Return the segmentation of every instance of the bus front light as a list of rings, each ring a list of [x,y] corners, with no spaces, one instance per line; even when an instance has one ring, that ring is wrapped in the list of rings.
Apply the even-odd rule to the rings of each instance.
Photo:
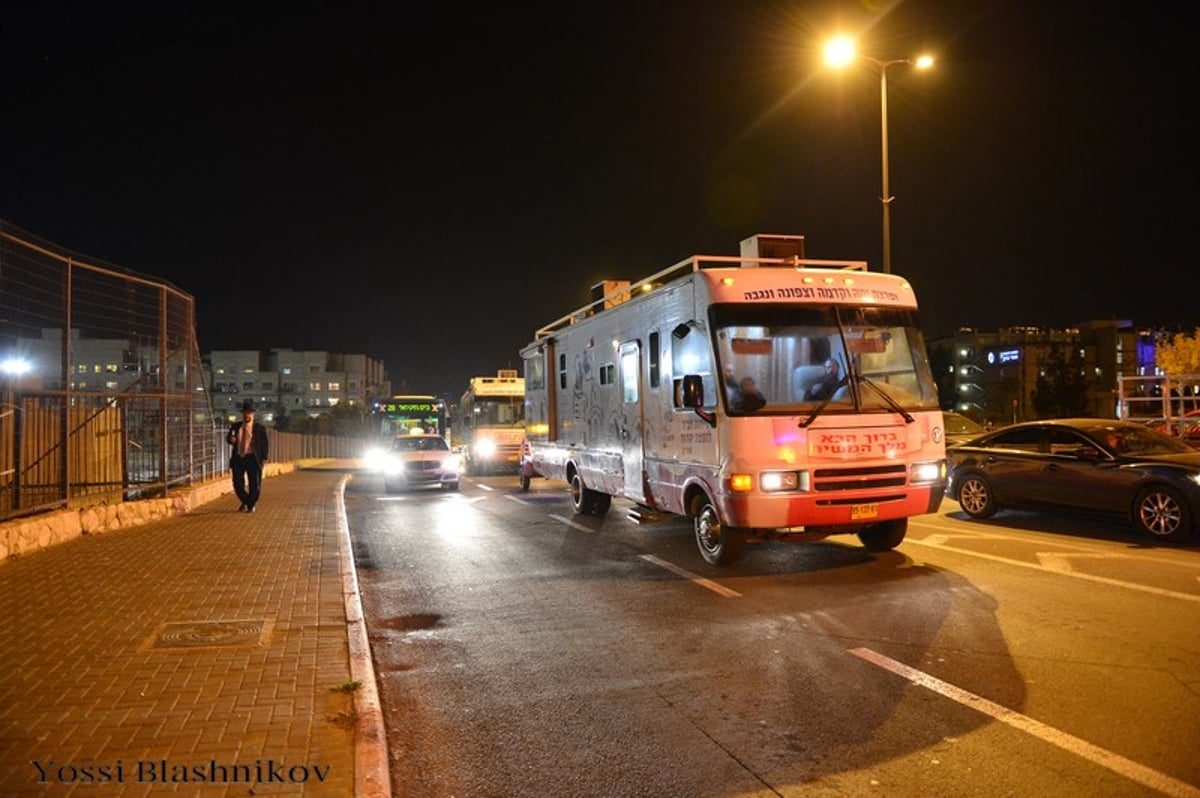
[[[495,455],[497,449],[496,444],[492,439],[482,439],[477,442],[475,446],[475,452],[477,456],[482,459],[486,459]]]

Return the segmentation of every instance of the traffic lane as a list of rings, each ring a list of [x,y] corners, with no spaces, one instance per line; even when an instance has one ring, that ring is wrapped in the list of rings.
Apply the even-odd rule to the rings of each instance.
[[[1058,518],[1059,528],[1041,529],[1055,520],[1014,515],[1022,528],[985,525],[958,517],[956,504],[946,503],[941,512],[914,519],[902,550],[914,559],[958,574],[997,602],[996,618],[1005,635],[1005,656],[1017,665],[1028,690],[1025,712],[1047,724],[1192,785],[1200,784],[1200,761],[1193,755],[1200,738],[1200,701],[1196,689],[1200,681],[1200,577],[1195,550],[1131,545],[1101,520]],[[962,656],[964,670],[986,673],[987,657],[969,651]],[[1088,522],[1101,526],[1089,531]]]
[[[842,546],[804,544],[774,548],[791,551],[784,574],[804,574],[802,598],[821,598],[813,606],[797,608],[795,578],[781,588],[785,605],[770,611],[744,604],[745,616],[694,600],[695,586],[672,574],[631,572],[653,591],[650,599],[636,591],[600,590],[590,603],[605,606],[604,619],[593,624],[597,641],[616,629],[620,637],[598,653],[644,689],[649,677],[677,676],[655,686],[655,695],[721,750],[732,756],[755,780],[785,789],[817,778],[846,785],[868,773],[877,781],[891,771],[897,785],[913,782],[928,767],[927,752],[945,744],[948,718],[956,718],[948,731],[955,737],[976,728],[987,744],[958,746],[960,776],[969,781],[988,773],[991,788],[1007,779],[1017,787],[1039,782],[1035,766],[1013,774],[1010,759],[994,752],[1015,748],[1016,754],[1028,759],[1029,748],[1056,749],[986,722],[978,713],[946,702],[931,714],[927,700],[917,700],[915,713],[906,707],[913,699],[892,674],[882,680],[880,668],[846,661],[847,644],[866,641],[881,650],[890,646],[910,662],[925,650],[930,662],[947,664],[947,658],[929,647],[918,629],[938,630],[947,623],[943,608],[929,615],[929,606],[963,600],[963,585],[895,592],[879,589],[880,581],[911,582],[911,574],[867,575],[869,591],[862,591],[852,572],[862,553]],[[555,564],[583,554],[590,582],[609,579],[613,560],[620,560],[620,583],[630,584],[629,551],[612,553],[610,535],[587,534],[564,524],[558,532],[535,519],[522,518],[521,532],[534,532],[534,543],[543,548],[549,539]],[[1115,782],[1127,788],[1126,780],[1077,758],[1050,755],[1041,783],[1059,785],[1076,780],[1081,788]],[[980,616],[969,622],[976,644],[993,606],[986,596],[975,596],[956,615]],[[1009,685],[999,693],[1019,704],[1022,686],[1016,678],[997,679],[995,664],[990,662],[989,682]],[[866,560],[883,564],[887,571],[918,571],[899,554]],[[759,563],[754,575],[732,577],[760,582],[778,567]],[[942,789],[956,776],[954,767],[941,767]],[[618,514],[605,519],[578,519],[601,528]],[[629,713],[617,700],[620,723],[628,723]],[[551,625],[572,630],[587,619]],[[677,590],[685,595],[670,602],[664,596]],[[513,652],[517,661],[533,649]],[[579,706],[582,697],[572,694],[571,705]],[[801,548],[816,557],[796,557]],[[561,575],[564,584],[573,578],[569,572]]]
[[[1131,545],[1119,522],[1066,517],[1064,526],[1051,528],[1053,535],[1017,533],[1005,551],[1027,557],[1046,577],[1029,586],[1020,572],[1005,574],[1018,589],[955,591],[964,604],[952,612],[946,628],[961,626],[968,632],[960,643],[950,640],[944,646],[953,656],[940,653],[927,659],[928,671],[945,674],[954,684],[978,685],[975,697],[1018,709],[1021,689],[1006,689],[1013,661],[1023,670],[1029,658],[1040,675],[1029,683],[1038,691],[1032,706],[1040,706],[1048,687],[1057,711],[1048,717],[1059,724],[1047,736],[1062,743],[1067,728],[1078,730],[1086,739],[1098,739],[1137,758],[1114,769],[1125,778],[1136,776],[1141,761],[1156,763],[1164,772],[1144,774],[1143,782],[1174,790],[1176,777],[1188,783],[1200,782],[1190,748],[1164,744],[1167,739],[1197,740],[1197,703],[1192,691],[1200,668],[1189,610],[1194,610],[1197,581],[1195,550]],[[752,572],[795,568],[794,544],[761,544],[748,547],[746,558],[731,569],[706,569],[692,560],[696,571],[730,586],[736,582],[720,575],[752,561]],[[990,648],[978,630],[995,627],[997,606],[1005,607],[1003,618],[1018,618],[1018,628]],[[1056,623],[1063,628],[1056,642],[1025,654],[1013,647],[1013,639],[1042,642]],[[913,519],[910,536],[930,538],[928,525],[942,523],[940,535],[947,534],[941,513]],[[953,522],[954,540],[976,545],[979,534],[976,522]],[[822,544],[799,544],[800,548],[823,549],[829,558],[833,547],[845,548],[853,538],[835,537]],[[1071,616],[1068,608],[1081,588],[1087,592],[1083,620]],[[929,567],[928,550],[918,550],[908,567]],[[979,583],[969,579],[969,585],[989,584],[995,558],[988,559]],[[1065,659],[1050,658],[1061,648],[1074,653]],[[690,547],[689,530],[684,526],[679,539]],[[1180,585],[1180,592],[1159,588],[1163,582]],[[998,543],[996,530],[988,531],[992,548]],[[1092,711],[1092,700],[1104,707],[1101,712]],[[1182,600],[1187,610],[1171,609]],[[945,573],[969,573],[946,567]],[[914,548],[906,543],[901,554]],[[1140,600],[1129,599],[1131,589]]]

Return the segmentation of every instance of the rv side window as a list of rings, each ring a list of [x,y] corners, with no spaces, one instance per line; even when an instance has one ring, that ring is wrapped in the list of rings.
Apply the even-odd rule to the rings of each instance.
[[[655,331],[649,334],[648,355],[649,384],[651,388],[657,389],[660,385],[661,377],[659,364],[660,352],[659,354],[660,340],[659,332]]]
[[[567,360],[565,352],[559,355],[559,386],[560,390],[565,391],[567,387]]]
[[[615,365],[612,363],[606,363],[601,366],[599,370],[599,381],[601,386],[609,386],[615,384]]]
[[[700,375],[703,382],[704,408],[714,408],[718,400],[716,384],[713,376],[712,357],[706,332],[702,328],[680,325],[678,329],[683,333],[681,338],[678,334],[671,335],[671,360],[669,369],[674,386],[674,406],[686,410],[682,402],[681,387],[683,377],[689,375]]]
[[[544,363],[542,354],[539,353],[527,359],[524,361],[525,370],[525,383],[527,388],[537,390],[544,388]]]
[[[637,343],[622,344],[620,355],[622,390],[622,401],[626,403],[636,403],[638,399],[638,384],[639,380],[638,367],[639,363]]]

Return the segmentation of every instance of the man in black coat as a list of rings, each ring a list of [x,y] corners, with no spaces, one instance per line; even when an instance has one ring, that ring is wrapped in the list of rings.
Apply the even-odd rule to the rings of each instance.
[[[261,490],[263,464],[267,461],[269,448],[267,430],[260,424],[255,422],[255,405],[248,399],[242,406],[243,420],[232,425],[226,441],[231,445],[230,465],[234,490],[241,503],[240,512],[254,512]]]

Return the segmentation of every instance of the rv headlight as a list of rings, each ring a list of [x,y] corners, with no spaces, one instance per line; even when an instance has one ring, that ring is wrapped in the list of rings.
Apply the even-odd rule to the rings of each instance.
[[[913,463],[910,467],[909,480],[911,484],[926,483],[934,483],[946,479],[946,460],[941,460],[925,462]]]
[[[483,458],[487,458],[493,456],[496,452],[496,443],[490,439],[483,439],[476,442],[475,447],[476,455]]]
[[[760,487],[765,492],[796,491],[800,484],[799,473],[792,471],[773,471],[771,472],[763,472],[760,477]]]

